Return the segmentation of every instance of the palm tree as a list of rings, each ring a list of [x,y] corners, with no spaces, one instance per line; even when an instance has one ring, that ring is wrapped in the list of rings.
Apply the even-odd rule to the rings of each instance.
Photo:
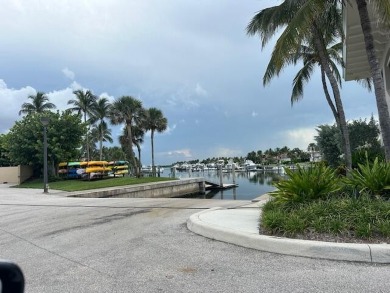
[[[137,126],[132,126],[132,128],[133,144],[137,147],[138,155],[138,171],[140,175],[141,173],[142,162],[141,159],[141,145],[144,141],[144,137],[145,131],[142,126],[135,125]],[[127,149],[129,144],[128,142],[128,138],[127,127],[123,127],[123,133],[119,138],[119,140],[124,149]]]
[[[161,110],[160,110],[156,108],[149,108],[147,111],[146,122],[145,127],[146,125],[146,130],[150,130],[151,132],[151,139],[152,161],[152,172],[154,177],[156,174],[155,168],[154,153],[154,135],[156,131],[160,133],[166,130],[167,128],[167,120],[164,116]]]
[[[127,130],[127,134],[128,138],[127,141],[129,148],[129,152],[128,156],[134,167],[136,171],[137,178],[140,174],[137,169],[137,162],[132,149],[133,145],[133,140],[132,127],[140,123],[144,118],[145,112],[142,106],[142,102],[134,97],[128,96],[122,96],[114,101],[110,109],[110,119],[112,124],[116,125],[124,123]]]
[[[90,122],[93,123],[99,122],[96,128],[100,131],[101,131],[99,135],[100,140],[99,143],[99,148],[100,160],[102,160],[102,143],[105,136],[109,131],[109,135],[111,135],[111,131],[107,128],[107,124],[105,120],[104,119],[108,117],[109,114],[110,104],[107,98],[102,97],[104,98],[100,98],[94,103],[92,108]],[[110,139],[104,140],[105,141],[113,142],[111,136]]]
[[[95,125],[91,132],[92,141],[100,143],[99,144],[99,157],[101,162],[103,155],[102,150],[103,152],[103,147],[102,143],[107,141],[113,144],[113,140],[111,134],[111,130],[107,127],[107,123],[103,120],[101,124]]]
[[[77,90],[72,93],[76,96],[76,99],[72,100],[74,99],[68,101],[68,105],[73,105],[73,107],[69,109],[76,112],[80,115],[82,113],[83,113],[84,121],[85,124],[87,124],[87,115],[91,115],[94,103],[96,103],[97,97],[89,90],[85,91],[81,90]],[[91,160],[90,159],[89,144],[89,135],[88,137],[89,128],[87,128],[86,135],[86,143],[87,161]]]
[[[308,81],[314,64],[320,65],[322,81],[326,98],[329,105],[334,115],[342,136],[346,167],[350,169],[352,165],[352,159],[347,124],[341,98],[339,87],[340,78],[337,69],[332,60],[337,55],[331,55],[327,49],[327,45],[334,43],[343,34],[341,13],[340,6],[323,0],[321,10],[317,7],[309,0],[285,0],[282,4],[265,9],[256,14],[247,27],[248,34],[253,35],[258,34],[261,38],[263,47],[267,44],[271,37],[275,35],[279,29],[284,28],[283,32],[277,41],[270,61],[263,79],[264,85],[268,83],[273,76],[278,75],[285,66],[291,64],[295,64],[299,59],[303,59],[304,63],[303,71],[298,73],[294,81],[292,101],[295,101],[302,96],[302,88],[303,82]],[[326,86],[325,75],[328,80],[332,89],[334,102],[330,97],[329,93]]]
[[[55,109],[56,107],[54,104],[49,102],[49,99],[44,92],[37,92],[37,94],[35,95],[29,95],[28,97],[32,102],[30,103],[26,102],[22,104],[21,110],[19,111],[19,115],[23,114],[27,114],[28,115],[34,113],[41,113],[47,110]]]
[[[379,120],[381,131],[385,152],[386,161],[390,161],[390,117],[388,105],[386,101],[386,97],[383,77],[380,69],[378,58],[376,55],[374,38],[373,37],[371,23],[367,7],[367,0],[356,0],[358,10],[362,29],[364,37],[365,47],[367,53],[368,61],[371,71],[376,99]],[[369,3],[374,6],[374,10],[378,12],[379,20],[390,27],[390,2],[387,0],[373,0]]]

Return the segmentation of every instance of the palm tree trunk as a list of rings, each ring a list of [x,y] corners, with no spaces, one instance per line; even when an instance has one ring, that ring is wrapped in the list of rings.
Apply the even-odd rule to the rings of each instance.
[[[350,170],[352,167],[352,157],[348,130],[344,111],[340,93],[337,81],[331,70],[329,65],[328,58],[325,52],[325,47],[322,41],[322,37],[314,23],[313,30],[315,44],[317,48],[320,59],[320,63],[330,83],[333,93],[335,104],[336,109],[338,114],[335,118],[339,123],[339,128],[341,132],[342,138],[342,143],[344,154],[344,158],[347,170]]]
[[[154,159],[154,131],[152,128],[151,133],[151,140],[152,156],[152,171],[153,177],[156,177],[156,173]]]
[[[102,147],[103,139],[104,138],[100,137],[99,144],[99,149],[100,157],[100,161],[102,161]]]
[[[141,169],[142,164],[141,161],[141,149],[139,144],[137,143],[136,145],[138,153],[138,165],[139,163],[138,170],[139,174],[141,175],[142,170]]]
[[[86,138],[86,147],[87,159],[88,163],[90,160],[89,145],[89,126],[87,127]],[[84,112],[84,122],[86,125],[86,112]]]
[[[356,0],[358,10],[365,43],[365,48],[367,53],[368,61],[370,67],[373,80],[376,100],[378,112],[380,128],[385,151],[385,155],[386,161],[390,162],[390,117],[388,105],[386,101],[386,97],[383,78],[381,72],[378,59],[376,55],[374,45],[374,41],[372,33],[371,25],[368,12],[366,0]]]
[[[127,130],[129,143],[129,152],[130,160],[133,164],[133,169],[134,167],[136,177],[139,177],[139,175],[137,163],[136,159],[134,155],[133,148],[133,144],[132,135],[131,124],[127,123],[126,126],[127,126]]]
[[[326,77],[325,72],[322,66],[320,66],[321,68],[321,77],[324,91],[326,99],[331,110],[336,120],[337,125],[339,125],[339,119],[337,111],[334,105],[330,95],[328,89],[326,81]]]

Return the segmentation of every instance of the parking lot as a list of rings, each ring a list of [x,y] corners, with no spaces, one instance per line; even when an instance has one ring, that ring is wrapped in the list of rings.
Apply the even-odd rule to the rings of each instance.
[[[208,239],[190,232],[186,226],[186,221],[190,215],[205,209],[218,206],[232,208],[249,204],[245,201],[230,201],[187,199],[105,199],[67,198],[61,193],[42,194],[39,190],[15,189],[2,184],[0,191],[0,258],[13,260],[20,265],[26,277],[26,292],[389,292],[390,266],[322,260],[288,256],[262,252]]]

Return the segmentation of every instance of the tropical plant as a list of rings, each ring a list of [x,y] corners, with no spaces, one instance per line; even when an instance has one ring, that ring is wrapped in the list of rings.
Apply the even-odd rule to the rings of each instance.
[[[41,113],[49,110],[57,108],[54,104],[49,102],[49,99],[44,92],[37,92],[36,95],[29,95],[28,97],[31,101],[31,103],[26,102],[22,104],[21,110],[19,111],[19,115],[24,114]]]
[[[112,124],[116,125],[124,123],[127,130],[127,134],[128,138],[127,142],[129,147],[128,150],[128,156],[136,171],[136,176],[139,177],[140,173],[138,172],[137,163],[134,153],[132,149],[133,145],[133,141],[132,126],[139,124],[144,119],[145,115],[145,111],[142,106],[142,102],[134,97],[128,96],[122,96],[114,101],[111,107],[109,116]]]
[[[150,130],[151,132],[151,140],[152,162],[152,172],[154,177],[156,174],[155,166],[154,153],[154,136],[155,132],[159,132],[160,133],[166,130],[167,128],[167,118],[165,118],[161,110],[160,110],[156,108],[149,108],[146,113],[147,113],[146,118],[146,130]]]
[[[103,98],[100,98],[93,104],[91,114],[90,122],[93,123],[98,123],[96,127],[95,126],[95,131],[98,131],[99,145],[99,157],[101,161],[102,159],[102,153],[103,141],[108,141],[112,143],[113,141],[111,137],[111,132],[108,128],[108,126],[105,120],[105,118],[107,118],[109,114],[110,104],[107,98],[101,97]]]
[[[307,236],[311,239],[323,239],[324,233],[328,240],[330,235],[335,235],[338,239],[342,238],[349,239],[368,239],[374,237],[380,239],[389,239],[390,235],[390,222],[389,218],[390,202],[382,199],[376,199],[371,197],[363,196],[356,198],[344,196],[338,197],[331,197],[324,200],[319,200],[303,203],[293,205],[285,203],[277,203],[273,200],[268,201],[262,208],[262,214],[260,224],[261,233],[280,236],[295,237],[299,235],[299,238]]]
[[[349,177],[345,178],[345,183],[352,186],[356,189],[359,194],[365,194],[367,193],[372,196],[388,198],[390,195],[390,163],[380,161],[377,157],[372,164],[367,160],[365,164],[359,164],[359,168],[355,169],[351,172]]]
[[[132,129],[133,143],[136,147],[138,152],[138,171],[140,175],[141,173],[142,164],[141,157],[141,145],[144,141],[144,137],[145,131],[142,127],[138,126],[132,126]],[[127,149],[129,144],[128,139],[127,128],[125,127],[124,126],[122,135],[118,138],[121,144],[123,149]]]
[[[76,112],[80,115],[82,113],[84,118],[84,122],[87,126],[87,115],[91,115],[93,108],[94,105],[97,99],[97,97],[89,90],[85,91],[81,90],[77,90],[72,93],[76,96],[76,99],[72,99],[68,101],[68,105],[73,105],[73,107],[69,109]],[[89,127],[88,127],[85,134],[86,140],[86,147],[87,161],[91,160],[90,159],[89,133]]]
[[[304,66],[295,77],[291,101],[295,102],[302,97],[304,83],[309,80],[315,64],[320,66],[322,83],[326,99],[332,111],[343,138],[343,147],[346,166],[350,169],[352,162],[347,125],[339,88],[339,84],[341,79],[336,65],[342,62],[339,54],[341,46],[340,44],[333,45],[343,34],[341,12],[340,6],[323,0],[320,12],[313,2],[309,0],[285,0],[282,4],[265,9],[256,14],[247,27],[248,34],[253,35],[258,34],[262,40],[263,47],[267,44],[271,37],[275,35],[279,29],[285,28],[278,39],[275,46],[263,80],[265,86],[274,76],[279,74],[284,67],[291,64],[296,64],[298,60],[303,60]],[[329,80],[333,93],[333,101],[328,91],[325,77]]]
[[[333,169],[322,164],[318,164],[306,169],[298,165],[296,170],[293,171],[287,168],[284,169],[289,179],[279,181],[274,184],[277,189],[269,194],[275,198],[275,202],[281,202],[299,203],[327,197],[333,193],[341,189],[340,181]]]
[[[99,143],[99,160],[101,161],[103,157],[103,147],[102,143],[107,141],[113,144],[113,140],[111,135],[111,131],[107,126],[107,124],[104,120],[103,122],[99,124],[94,126],[91,131],[92,142],[93,141]]]

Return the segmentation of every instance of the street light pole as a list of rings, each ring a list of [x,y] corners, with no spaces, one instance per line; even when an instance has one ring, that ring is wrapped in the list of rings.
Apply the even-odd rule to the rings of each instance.
[[[49,118],[47,117],[42,117],[41,120],[42,126],[43,124],[44,143],[44,185],[44,193],[48,193],[48,171],[47,152],[47,127],[49,123]]]

